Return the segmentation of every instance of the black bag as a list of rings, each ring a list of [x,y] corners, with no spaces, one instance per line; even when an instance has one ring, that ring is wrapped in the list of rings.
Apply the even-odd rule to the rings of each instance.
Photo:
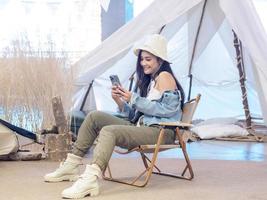
[[[75,135],[77,136],[78,135],[78,131],[86,116],[86,113],[82,111],[75,111],[70,113],[71,123],[70,129],[74,134]]]
[[[143,115],[143,113],[134,109],[130,111],[128,119],[130,122],[136,124],[141,116]]]

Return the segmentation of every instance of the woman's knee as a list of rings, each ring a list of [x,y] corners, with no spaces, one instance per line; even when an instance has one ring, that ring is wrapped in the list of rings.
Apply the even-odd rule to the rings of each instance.
[[[96,124],[94,123],[98,121],[101,120],[102,112],[100,111],[90,111],[92,112],[88,113],[84,121],[84,123],[89,124]]]
[[[128,147],[128,144],[127,137],[123,132],[120,125],[107,125],[109,126],[104,126],[101,130],[99,134],[99,140],[107,140],[114,141],[115,143],[115,145],[119,146]]]
[[[116,134],[116,130],[115,126],[117,125],[109,125],[105,126],[101,129],[100,134],[100,135],[105,136],[113,136],[113,138]]]
[[[99,140],[106,140],[106,139],[115,141],[117,144],[118,139],[119,141],[120,136],[119,132],[118,125],[109,125],[105,126],[100,130],[99,135]]]
[[[90,120],[93,119],[93,120],[97,119],[101,116],[103,112],[99,111],[91,111],[91,112],[87,114],[86,119]]]

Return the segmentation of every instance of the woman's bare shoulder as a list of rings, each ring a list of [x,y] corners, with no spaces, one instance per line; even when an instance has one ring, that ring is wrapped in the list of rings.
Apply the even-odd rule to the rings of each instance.
[[[170,90],[175,90],[176,88],[176,83],[174,78],[172,74],[168,72],[164,71],[165,72],[161,72],[158,76],[156,80],[156,86],[159,90],[163,92],[163,91]]]
[[[161,72],[158,76],[158,79],[163,79],[168,78],[166,79],[170,78],[173,78],[172,74],[166,71]]]

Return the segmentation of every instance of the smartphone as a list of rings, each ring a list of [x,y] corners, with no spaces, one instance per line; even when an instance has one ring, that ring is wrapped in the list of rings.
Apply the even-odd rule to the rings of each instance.
[[[111,81],[112,85],[115,85],[113,86],[117,85],[121,85],[119,78],[117,75],[110,75],[110,77],[109,77]]]

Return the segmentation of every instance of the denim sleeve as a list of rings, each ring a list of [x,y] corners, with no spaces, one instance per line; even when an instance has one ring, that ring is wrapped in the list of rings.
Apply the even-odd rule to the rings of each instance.
[[[161,117],[170,117],[174,115],[179,109],[180,111],[180,103],[176,97],[177,100],[175,102],[175,99],[169,99],[171,101],[169,101],[165,99],[165,101],[152,101],[147,99],[143,97],[141,97],[137,94],[136,93],[132,93],[130,104],[134,108],[143,113],[147,115]]]
[[[130,116],[129,115],[131,111],[132,110],[133,110],[132,106],[125,102],[124,103],[123,108],[121,112],[122,113],[126,116]]]

